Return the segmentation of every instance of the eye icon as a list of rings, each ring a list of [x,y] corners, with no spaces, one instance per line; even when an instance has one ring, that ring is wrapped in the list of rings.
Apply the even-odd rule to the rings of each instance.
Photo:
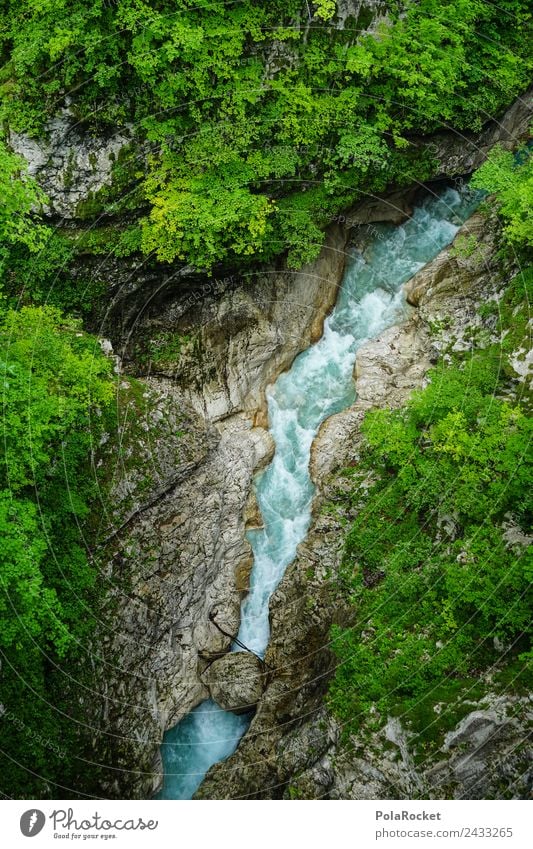
[[[45,824],[46,818],[43,812],[37,809],[31,809],[22,814],[20,821],[20,828],[23,835],[29,837],[33,837],[40,833]]]

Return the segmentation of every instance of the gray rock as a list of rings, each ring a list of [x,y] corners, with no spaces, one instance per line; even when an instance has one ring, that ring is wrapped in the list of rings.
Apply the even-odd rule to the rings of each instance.
[[[95,687],[86,708],[95,732],[95,754],[108,768],[99,791],[109,796],[144,797],[157,787],[161,767],[159,745],[163,734],[210,693],[202,671],[208,661],[227,651],[231,641],[209,619],[214,607],[225,632],[235,636],[239,623],[239,606],[251,565],[251,550],[245,536],[246,527],[261,522],[250,494],[254,475],[272,456],[272,440],[266,430],[265,389],[309,344],[320,337],[325,316],[333,306],[342,275],[347,241],[355,225],[409,207],[399,201],[378,208],[361,205],[346,220],[333,222],[318,260],[296,273],[278,266],[247,280],[232,276],[219,287],[206,279],[192,292],[181,275],[174,289],[155,277],[146,289],[142,273],[133,273],[102,331],[121,355],[127,352],[128,334],[177,333],[192,337],[173,366],[145,381],[151,413],[117,454],[117,466],[105,519],[110,535],[99,555],[100,575],[111,586],[109,608],[95,650]],[[333,472],[357,459],[362,414],[375,404],[401,404],[412,389],[422,384],[437,345],[445,346],[472,321],[477,301],[495,286],[488,249],[482,264],[461,264],[455,256],[440,257],[418,300],[419,308],[403,326],[389,331],[360,351],[356,366],[359,397],[353,408],[329,420],[322,428],[313,452],[313,477],[319,489],[310,533],[270,601],[271,639],[266,658],[270,676],[249,731],[233,757],[211,770],[198,795],[204,798],[251,796],[277,799],[302,775],[301,794],[328,793],[330,798],[399,797],[418,785],[412,774],[408,738],[405,751],[379,734],[372,754],[360,740],[357,756],[347,757],[337,748],[334,725],[323,711],[324,694],[335,663],[328,641],[332,622],[349,624],[351,609],[339,595],[336,581],[347,524],[340,517],[320,514],[320,505],[342,484]],[[442,778],[432,782],[443,795],[453,781],[456,794],[469,792],[460,769],[432,764]],[[446,337],[435,339],[430,322],[447,317]],[[459,293],[453,283],[458,268],[463,276]],[[480,241],[490,246],[490,233],[478,231]],[[516,778],[520,768],[518,759],[510,771]],[[111,439],[102,448],[112,450]]]
[[[257,656],[249,652],[235,652],[227,654],[211,663],[201,676],[201,680],[205,683],[209,690],[212,699],[223,709],[239,714],[243,714],[252,710],[260,699],[264,689],[265,675],[264,666]]]
[[[530,87],[501,115],[488,122],[480,133],[476,134],[468,132],[462,133],[444,132],[436,133],[428,138],[415,140],[414,144],[422,150],[427,149],[432,153],[437,163],[437,172],[435,176],[447,177],[470,174],[482,164],[491,148],[496,144],[500,144],[507,149],[511,150],[515,148],[519,140],[527,137],[533,110],[533,87]]]
[[[76,217],[78,204],[87,199],[90,193],[94,193],[111,182],[112,168],[121,149],[131,141],[129,133],[119,132],[108,138],[94,138],[83,133],[67,109],[47,122],[44,135],[37,139],[11,131],[8,141],[12,149],[26,160],[29,172],[38,182],[48,196],[49,204],[44,213],[71,219]]]
[[[343,271],[347,230],[336,224],[317,262],[296,273],[279,270],[235,291],[231,285],[220,292],[210,288],[204,302],[188,305],[193,333],[200,337],[201,356],[187,351],[168,375],[144,379],[149,418],[136,423],[140,432],[122,438],[121,457],[108,499],[109,539],[99,556],[101,573],[111,585],[109,602],[114,629],[98,635],[98,683],[88,708],[96,736],[95,751],[104,765],[101,792],[120,797],[147,797],[161,782],[158,748],[163,734],[210,694],[202,672],[208,662],[227,652],[239,626],[240,605],[251,567],[251,549],[245,535],[247,525],[261,522],[251,494],[254,474],[272,459],[273,439],[265,429],[265,389],[312,339],[321,336],[323,320],[333,304]],[[245,697],[217,690],[217,698],[234,708],[259,698],[257,687]],[[180,306],[166,304],[165,327],[179,332]],[[111,768],[116,763],[135,764],[136,770],[119,772]],[[112,463],[113,439],[105,443],[107,463]],[[216,608],[216,620],[226,635],[210,619]],[[232,657],[223,663],[244,663]]]
[[[370,30],[379,22],[384,19],[388,4],[385,0],[338,0],[337,5],[336,15],[334,19],[335,26],[339,29],[344,29],[347,20],[351,17],[360,24],[358,20],[362,10],[371,19]],[[363,30],[363,32],[368,32],[369,28]]]

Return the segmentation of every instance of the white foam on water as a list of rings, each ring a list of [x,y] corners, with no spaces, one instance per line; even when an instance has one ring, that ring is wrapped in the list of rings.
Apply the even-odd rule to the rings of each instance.
[[[198,787],[210,766],[220,760],[227,758],[235,749],[250,720],[248,716],[239,716],[222,710],[211,699],[204,702],[166,735],[163,747],[163,754],[166,776],[172,776],[172,781],[166,778],[163,788],[156,798],[160,799],[190,799]]]
[[[358,348],[388,327],[400,321],[407,310],[402,294],[402,284],[451,242],[460,225],[478,205],[481,194],[447,188],[440,196],[427,199],[402,227],[380,226],[376,238],[363,255],[355,253],[348,264],[335,309],[326,320],[322,339],[295,359],[290,371],[282,374],[268,392],[269,426],[277,447],[272,464],[256,479],[256,493],[265,527],[247,534],[255,556],[249,591],[242,605],[238,640],[262,657],[265,653],[269,638],[269,600],[309,529],[314,488],[309,473],[310,452],[313,440],[322,422],[332,414],[348,407],[355,399],[353,372]],[[211,700],[202,704],[166,734],[162,750],[165,773],[164,787],[158,798],[191,798],[211,765],[228,757],[235,749],[251,718],[221,711]]]

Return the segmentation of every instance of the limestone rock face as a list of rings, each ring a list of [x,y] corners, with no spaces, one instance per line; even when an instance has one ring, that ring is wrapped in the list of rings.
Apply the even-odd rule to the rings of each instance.
[[[44,213],[69,219],[76,218],[78,204],[111,182],[112,167],[121,149],[132,140],[124,133],[117,133],[107,138],[94,138],[81,132],[72,116],[67,110],[47,123],[44,136],[38,139],[11,132],[8,140],[13,150],[27,161],[29,174],[35,177],[49,198],[49,205]]]
[[[497,143],[510,150],[516,147],[517,141],[521,138],[527,138],[528,129],[530,125],[533,108],[533,87],[529,87],[498,119],[489,121],[480,134],[441,132],[414,142],[422,150],[429,150],[436,162],[436,177],[450,177],[469,174],[480,166],[493,146]]]
[[[145,281],[134,291],[125,287],[105,322],[103,330],[113,341],[114,347],[126,361],[133,359],[130,341],[132,337],[131,328],[135,327],[135,340],[150,340],[161,334],[189,339],[173,362],[158,367],[158,373],[179,383],[192,406],[211,421],[217,422],[237,413],[245,412],[254,417],[255,424],[267,427],[265,388],[291,366],[295,356],[321,337],[325,319],[335,304],[345,265],[347,244],[354,227],[375,222],[397,223],[406,219],[410,212],[414,191],[408,190],[366,200],[345,215],[338,215],[328,229],[323,247],[316,260],[295,271],[282,267],[269,269],[247,278],[235,275],[218,280],[181,276],[174,287],[161,285],[161,280]],[[138,368],[134,360],[131,369]]]
[[[126,452],[133,441],[134,463],[118,464],[109,502],[109,535],[98,554],[101,575],[108,589],[105,614],[95,641],[96,676],[88,709],[97,739],[94,747],[104,767],[101,792],[118,797],[146,797],[156,790],[160,779],[159,745],[165,730],[175,724],[210,693],[197,672],[206,663],[226,652],[239,626],[242,591],[236,576],[250,564],[251,550],[245,536],[244,510],[255,470],[270,457],[273,443],[267,431],[253,427],[248,419],[237,417],[215,428],[191,410],[175,385],[169,381],[153,380],[148,383],[150,417],[158,408],[164,414],[158,430],[150,419],[148,427],[123,440]],[[135,764],[138,772],[116,771],[115,763]],[[209,616],[216,610],[216,621],[227,636],[214,625]]]
[[[424,798],[485,799],[506,797],[527,798],[533,779],[532,761],[533,749],[529,732],[533,718],[530,697],[497,696],[489,693],[482,702],[481,709],[471,711],[448,733],[439,751],[417,763],[414,758],[413,739],[397,718],[391,719],[381,730],[365,740],[354,738],[352,742],[360,752],[354,757],[345,752],[335,753],[331,747],[327,756],[335,764],[326,793],[331,799],[412,798],[414,794]],[[295,787],[302,785],[315,794],[319,786],[313,780],[318,771],[316,766],[299,777]]]
[[[212,699],[223,709],[239,714],[247,713],[255,707],[263,692],[265,677],[263,665],[258,657],[250,652],[234,652],[227,654],[211,663],[201,676],[201,680],[208,688]]]
[[[337,746],[338,729],[323,709],[324,694],[335,663],[328,641],[332,621],[348,624],[350,611],[338,594],[335,581],[344,542],[345,526],[333,515],[320,515],[320,503],[340,485],[334,469],[357,461],[362,416],[371,406],[401,404],[424,377],[439,348],[468,342],[465,331],[475,320],[476,305],[503,284],[495,277],[490,255],[490,226],[467,223],[457,238],[475,230],[484,259],[448,249],[420,273],[418,307],[401,326],[387,331],[359,351],[356,366],[358,398],[352,408],[329,419],[321,429],[313,448],[312,473],[319,490],[311,531],[270,602],[271,640],[267,653],[268,679],[244,693],[244,678],[231,669],[231,688],[223,690],[224,677],[208,678],[226,664],[256,663],[226,655],[232,638],[221,634],[209,618],[215,608],[219,625],[232,637],[238,632],[241,598],[247,589],[252,557],[245,530],[262,522],[252,492],[253,475],[272,458],[273,442],[265,427],[264,390],[321,331],[323,320],[335,299],[342,274],[349,225],[334,224],[318,262],[295,274],[281,268],[249,282],[230,281],[194,305],[178,298],[146,313],[143,329],[152,332],[163,323],[177,331],[190,328],[197,341],[171,371],[144,379],[149,411],[128,451],[133,455],[117,465],[108,517],[110,535],[99,557],[101,577],[111,586],[109,621],[94,653],[101,661],[89,709],[101,762],[110,768],[97,791],[109,796],[143,798],[155,791],[161,779],[159,747],[163,733],[210,694],[231,710],[260,700],[251,728],[231,760],[212,769],[198,794],[202,798],[252,795],[272,799],[290,792],[339,798],[365,792],[396,794],[409,785],[384,768],[384,746],[379,742],[375,761],[364,760],[359,777],[353,778],[354,763],[344,764]],[[456,273],[462,275],[460,288],[453,283]]]
[[[311,473],[314,480],[319,481],[338,464],[339,445],[347,444],[351,438],[355,447],[359,440],[359,428],[366,410],[382,405],[385,398],[388,406],[399,406],[404,402],[414,387],[421,384],[431,364],[432,358],[431,348],[425,328],[415,315],[407,323],[389,328],[376,339],[365,344],[358,350],[355,368],[355,376],[358,396],[355,404],[348,410],[331,417],[321,428],[312,448],[311,463]]]
[[[333,225],[317,260],[295,272],[284,269],[267,273],[229,288],[220,299],[207,297],[190,312],[197,330],[194,342],[183,351],[172,375],[188,388],[191,404],[211,420],[218,421],[240,410],[255,416],[256,423],[267,426],[265,389],[280,373],[289,368],[296,355],[321,336],[325,318],[334,305],[344,269],[347,232],[342,226]],[[168,326],[173,320],[173,307],[165,310],[164,322]]]
[[[371,31],[377,23],[386,18],[387,8],[390,4],[382,0],[338,0],[337,5],[336,14],[334,19],[335,25],[338,29],[343,29],[350,18],[357,23],[358,28],[363,32]]]
[[[467,297],[471,290],[473,271],[486,273],[493,264],[493,247],[491,234],[487,231],[486,217],[478,212],[469,218],[452,244],[412,277],[404,286],[406,299],[412,306],[421,307],[429,303],[432,315],[438,313],[440,301],[444,301],[444,307],[449,310],[451,298],[457,299]]]
[[[330,226],[319,259],[295,273],[280,264],[245,279],[240,274],[213,281],[185,269],[166,268],[145,274],[141,267],[113,265],[117,295],[100,330],[110,340],[129,373],[138,375],[139,367],[128,339],[149,340],[162,333],[189,337],[175,363],[143,378],[150,411],[118,454],[109,500],[102,517],[105,533],[96,557],[101,579],[109,589],[108,606],[94,650],[95,678],[90,698],[85,696],[97,754],[105,774],[95,793],[118,798],[147,798],[161,782],[159,747],[163,734],[215,689],[227,705],[239,706],[242,692],[222,693],[220,677],[208,685],[204,667],[228,651],[231,641],[209,619],[216,607],[218,624],[233,637],[238,631],[241,599],[246,590],[252,558],[245,527],[260,523],[251,493],[254,474],[272,458],[273,444],[267,429],[265,390],[308,344],[318,339],[341,282],[350,231],[362,222],[399,220],[408,214],[411,196],[370,200]],[[440,345],[468,345],[464,329],[474,318],[476,302],[499,282],[493,280],[489,255],[482,262],[449,254],[419,279],[418,312],[403,326],[387,332],[360,351],[356,366],[359,397],[352,409],[333,417],[322,427],[313,450],[313,475],[319,489],[312,529],[271,600],[271,640],[266,657],[269,673],[251,728],[232,759],[212,769],[199,793],[205,797],[254,795],[267,798],[282,797],[297,774],[305,776],[299,792],[349,793],[352,765],[336,762],[338,730],[323,709],[324,694],[335,663],[328,644],[331,622],[348,623],[350,611],[339,597],[335,582],[346,529],[337,517],[320,514],[320,504],[339,484],[333,471],[357,460],[362,415],[371,405],[402,403],[413,387],[419,386]],[[79,201],[68,185],[47,186],[46,157],[39,161],[34,150],[35,172],[52,198],[54,214],[70,215]],[[364,770],[378,785],[384,747],[376,763],[365,762]],[[112,173],[102,162],[97,181],[84,187],[90,192]],[[446,318],[446,325],[437,337],[430,327]],[[460,266],[463,281],[458,292],[453,281]]]

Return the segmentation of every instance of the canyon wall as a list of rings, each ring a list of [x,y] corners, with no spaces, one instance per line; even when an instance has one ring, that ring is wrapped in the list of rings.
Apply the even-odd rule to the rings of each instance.
[[[98,460],[110,469],[93,553],[107,594],[101,625],[92,648],[92,691],[81,695],[92,730],[92,757],[101,764],[92,792],[108,796],[135,798],[150,796],[161,781],[159,748],[163,733],[209,694],[203,674],[208,662],[226,652],[238,629],[240,604],[252,564],[245,530],[261,522],[252,493],[253,475],[270,460],[274,446],[267,430],[265,390],[302,350],[321,336],[324,319],[336,301],[350,237],[378,221],[401,222],[409,213],[417,192],[416,187],[367,199],[330,224],[319,259],[294,273],[282,262],[249,275],[227,271],[209,278],[185,266],[157,268],[138,259],[79,258],[80,271],[107,282],[107,294],[92,327],[113,343],[120,372],[118,430],[101,446]],[[392,779],[383,765],[382,746],[358,768],[337,751],[338,730],[322,705],[333,661],[327,645],[330,623],[348,621],[349,614],[332,583],[343,542],[342,527],[320,511],[341,465],[356,461],[360,421],[365,410],[377,404],[399,405],[423,379],[438,350],[429,325],[443,312],[453,317],[451,329],[460,345],[462,329],[475,319],[475,304],[502,283],[492,278],[490,229],[478,216],[465,225],[484,245],[483,268],[474,269],[445,253],[411,283],[410,298],[418,310],[406,325],[390,330],[359,352],[357,363],[358,402],[347,412],[328,421],[321,430],[313,452],[313,475],[319,490],[312,530],[271,601],[272,640],[267,653],[268,685],[250,729],[233,759],[213,769],[198,794],[203,797],[284,796],[292,785],[302,795],[357,796],[365,775],[374,775],[376,794],[409,793],[409,780],[427,788],[428,775],[413,778],[402,728],[386,731],[401,755]],[[108,183],[111,164],[129,138],[84,142],[66,116],[54,125],[45,146],[16,136],[12,141],[51,196],[49,216],[75,222],[82,196]],[[451,133],[413,143],[434,145],[438,178],[467,174],[498,140],[511,147],[523,134],[531,117],[531,91],[475,138],[456,138]],[[151,345],[179,337],[177,351],[147,368],[142,355]],[[487,727],[503,713],[496,701],[471,728]]]

